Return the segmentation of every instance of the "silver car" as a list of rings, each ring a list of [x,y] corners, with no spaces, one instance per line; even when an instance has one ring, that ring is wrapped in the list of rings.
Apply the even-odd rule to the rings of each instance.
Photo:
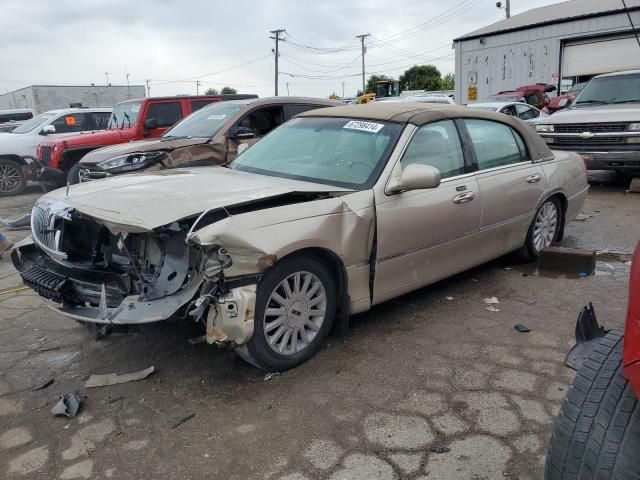
[[[72,320],[104,326],[158,322],[174,317],[201,322],[207,342],[228,344],[250,363],[271,371],[292,368],[313,356],[333,326],[345,327],[350,314],[366,311],[376,305],[515,250],[535,259],[543,248],[562,238],[565,225],[581,211],[588,189],[584,162],[570,152],[553,153],[533,130],[512,117],[462,107],[399,102],[335,107],[304,113],[276,129],[225,166],[167,170],[114,177],[51,192],[37,201],[32,214],[32,237],[18,246],[11,256],[25,283],[43,296],[61,304],[56,310]]]
[[[489,111],[497,112],[512,116],[528,123],[535,123],[538,119],[548,117],[548,114],[528,104],[521,102],[481,102],[467,105],[470,108],[474,108]]]

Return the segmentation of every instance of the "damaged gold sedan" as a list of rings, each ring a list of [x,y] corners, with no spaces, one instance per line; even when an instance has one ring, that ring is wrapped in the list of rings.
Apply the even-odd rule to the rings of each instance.
[[[16,247],[12,258],[25,283],[41,295],[62,305],[55,309],[67,317],[92,325],[132,325],[178,318],[202,323],[209,343],[228,344],[250,363],[268,370],[285,370],[306,361],[316,352],[333,326],[344,328],[350,315],[517,249],[531,258],[562,237],[565,225],[581,210],[588,189],[584,164],[578,156],[567,152],[551,152],[541,138],[523,123],[507,116],[447,105],[374,104],[337,107],[305,113],[275,130],[224,167],[198,167],[121,176],[50,192],[35,204],[32,215],[32,237]]]

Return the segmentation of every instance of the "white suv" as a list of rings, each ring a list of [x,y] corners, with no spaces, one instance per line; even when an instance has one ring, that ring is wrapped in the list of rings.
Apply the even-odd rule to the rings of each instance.
[[[23,191],[29,178],[29,166],[33,164],[36,151],[39,144],[48,135],[64,136],[76,134],[81,131],[100,130],[106,128],[112,109],[111,107],[98,107],[94,108],[73,108],[48,111],[32,118],[10,132],[0,133],[0,197],[19,194]]]

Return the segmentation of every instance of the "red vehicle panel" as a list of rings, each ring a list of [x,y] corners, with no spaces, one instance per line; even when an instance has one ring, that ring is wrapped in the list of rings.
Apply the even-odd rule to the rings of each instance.
[[[625,370],[625,374],[633,387],[636,394],[640,399],[640,242],[637,247],[633,258],[629,286],[629,301],[624,340],[623,363]]]

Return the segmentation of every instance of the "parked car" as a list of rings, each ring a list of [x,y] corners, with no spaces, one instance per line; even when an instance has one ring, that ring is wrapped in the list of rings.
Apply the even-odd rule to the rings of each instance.
[[[208,343],[228,344],[251,363],[269,371],[289,369],[309,359],[322,344],[333,324],[344,329],[348,316],[515,250],[534,258],[547,246],[563,237],[564,226],[581,211],[588,189],[585,166],[577,155],[567,152],[552,153],[534,131],[518,120],[505,115],[449,105],[374,102],[368,105],[339,106],[305,112],[268,134],[226,166],[200,166],[120,176],[51,192],[38,199],[32,211],[32,237],[18,245],[11,257],[24,282],[42,296],[63,304],[55,310],[67,318],[99,326],[141,324],[176,317],[202,322]]]
[[[285,97],[274,97],[262,99],[252,98],[241,100],[233,100],[210,105],[182,120],[158,139],[131,142],[95,150],[87,154],[69,171],[68,180],[70,184],[103,178],[108,176],[144,170],[156,170],[198,164],[206,164],[213,165],[226,163],[234,158],[239,151],[253,144],[273,129],[300,113],[312,109],[338,105],[337,102],[322,99]]]
[[[56,187],[65,184],[70,170],[89,152],[102,147],[130,142],[137,140],[159,137],[170,127],[191,113],[213,102],[238,99],[257,98],[256,94],[235,94],[231,95],[158,97],[129,100],[117,104],[113,110],[106,129],[101,132],[41,142],[36,157],[40,171],[40,180],[43,184]]]
[[[108,119],[111,114],[112,108],[75,108],[52,110],[32,118],[10,132],[0,133],[0,196],[16,195],[22,192],[26,186],[28,180],[36,180],[38,171],[34,159],[38,145],[48,138],[56,138],[76,134],[85,130],[97,130],[106,128]]]
[[[485,98],[482,102],[484,103],[493,102],[519,102],[526,103],[535,107],[540,110],[545,110],[550,103],[550,99],[547,94],[556,90],[556,87],[552,85],[541,83],[521,86],[511,91],[503,91]]]
[[[528,104],[520,102],[492,102],[490,103],[477,103],[469,104],[468,107],[501,113],[515,117],[528,123],[531,123],[537,119],[549,116],[544,112]]]
[[[624,174],[635,175],[640,174],[640,70],[612,73],[598,76],[589,81],[570,107],[536,122],[536,130],[553,150],[577,151],[583,158],[590,170],[614,170]]]
[[[568,363],[578,370],[575,379],[564,400],[554,427],[547,456],[545,475],[545,480],[562,480],[591,478],[604,480],[625,479],[636,479],[640,477],[640,376],[640,242],[636,248],[631,267],[628,305],[624,338],[622,332],[615,330],[606,331],[599,326],[592,306],[585,308],[579,318],[576,328],[576,345],[569,354]]]
[[[34,114],[32,109],[11,109],[7,110],[0,110],[0,132],[9,132],[16,128],[20,125],[25,121],[33,118]]]
[[[573,87],[564,94],[551,98],[547,109],[549,113],[553,113],[559,110],[566,108],[571,105],[577,96],[579,94],[586,84],[586,82],[582,82],[574,85]]]

